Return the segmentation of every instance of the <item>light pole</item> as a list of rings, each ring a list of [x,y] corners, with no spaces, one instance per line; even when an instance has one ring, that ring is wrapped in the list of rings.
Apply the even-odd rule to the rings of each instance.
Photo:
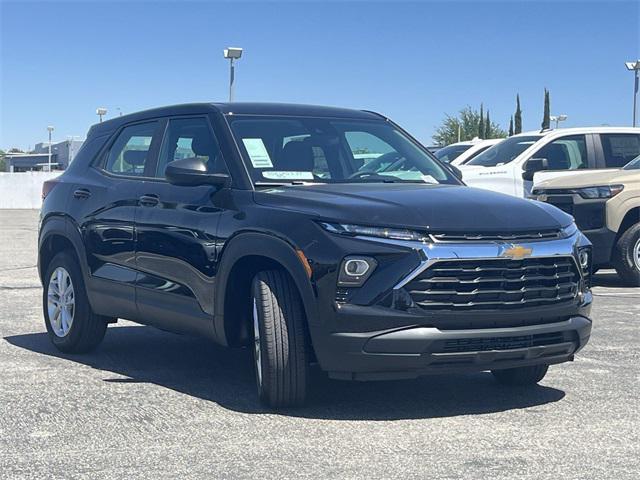
[[[48,171],[51,172],[52,168],[52,164],[51,160],[52,160],[51,156],[52,156],[51,152],[52,142],[52,132],[54,131],[54,127],[52,126],[47,126],[48,136]]]
[[[567,115],[563,114],[559,114],[561,115],[554,115],[550,116],[550,120],[556,122],[556,124],[555,128],[558,129],[559,125],[559,122],[564,121],[568,118]]]
[[[100,119],[100,123],[102,122],[104,114],[105,116],[107,112],[107,109],[103,107],[100,107],[96,109],[96,113],[99,117]]]
[[[235,69],[234,60],[240,59],[241,55],[242,57],[243,49],[241,48],[233,47],[229,47],[224,50],[224,58],[230,59],[230,72],[229,95],[229,102],[234,102],[234,89],[235,73]]]
[[[637,95],[639,87],[640,79],[640,58],[634,62],[626,62],[625,64],[627,69],[634,72],[634,82],[633,105],[633,127],[637,126],[636,125],[636,119],[637,99]]]

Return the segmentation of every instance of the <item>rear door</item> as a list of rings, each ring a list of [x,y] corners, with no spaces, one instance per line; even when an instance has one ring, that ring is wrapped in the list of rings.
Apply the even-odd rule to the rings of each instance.
[[[136,268],[135,263],[135,230],[134,225],[140,189],[144,175],[145,167],[152,157],[160,139],[160,123],[155,120],[127,125],[116,132],[98,157],[93,167],[89,168],[83,182],[73,186],[70,211],[76,222],[85,247],[90,276],[88,293],[96,313],[135,320],[137,316],[135,301]]]
[[[598,168],[620,168],[624,166],[640,154],[640,134],[626,133],[603,133],[598,135],[599,139],[598,145],[600,154],[598,161]]]
[[[141,202],[136,220],[137,242],[136,264],[139,271],[136,293],[138,310],[146,323],[153,323],[168,330],[194,332],[207,335],[212,333],[214,286],[217,261],[216,231],[222,210],[218,201],[221,191],[212,186],[174,186],[165,181],[164,171],[168,163],[178,159],[196,157],[204,161],[210,173],[227,173],[227,169],[208,117],[202,116],[168,118],[158,157],[149,175],[154,178],[146,180],[140,193]]]

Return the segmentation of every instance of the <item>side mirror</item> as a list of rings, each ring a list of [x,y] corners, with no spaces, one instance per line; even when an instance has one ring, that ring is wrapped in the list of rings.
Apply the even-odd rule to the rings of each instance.
[[[230,182],[230,178],[228,174],[215,173],[217,174],[208,173],[205,163],[202,160],[195,158],[187,158],[173,161],[168,164],[165,170],[165,177],[169,183],[179,186],[188,186],[211,185],[221,187],[228,186]]]
[[[525,180],[532,181],[535,173],[541,171],[549,169],[548,159],[544,158],[529,158],[524,165],[524,170],[521,177]]]

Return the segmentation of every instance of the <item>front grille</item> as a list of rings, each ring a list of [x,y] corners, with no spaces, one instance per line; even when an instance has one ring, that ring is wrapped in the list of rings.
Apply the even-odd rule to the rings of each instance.
[[[546,240],[559,238],[560,230],[554,229],[555,230],[534,231],[514,233],[435,233],[430,236],[436,241],[448,242],[469,241],[514,241],[537,240]]]
[[[577,295],[580,275],[572,257],[552,257],[548,258],[530,258],[519,260],[507,259],[447,260],[437,262],[404,286],[416,305],[429,310],[448,310],[463,311],[467,310],[514,309],[559,303],[571,300]]]
[[[569,341],[566,337],[564,332],[554,332],[550,333],[530,335],[501,337],[452,339],[444,341],[442,346],[437,350],[441,353],[451,353],[517,349],[559,344]]]

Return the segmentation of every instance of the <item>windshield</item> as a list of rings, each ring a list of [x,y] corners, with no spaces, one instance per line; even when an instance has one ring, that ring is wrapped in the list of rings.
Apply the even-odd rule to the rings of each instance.
[[[630,161],[627,165],[623,167],[623,170],[640,170],[640,155],[634,159]]]
[[[465,165],[476,165],[488,167],[493,167],[509,163],[513,160],[543,136],[535,135],[533,136],[518,136],[508,138],[488,149],[471,160]]]
[[[435,152],[435,156],[441,161],[449,163],[455,159],[470,148],[473,145],[459,145],[453,144],[438,150]]]
[[[229,115],[228,120],[254,184],[265,184],[301,182],[330,183],[397,182],[460,184],[458,180],[432,157],[398,129],[387,121],[324,118]]]

